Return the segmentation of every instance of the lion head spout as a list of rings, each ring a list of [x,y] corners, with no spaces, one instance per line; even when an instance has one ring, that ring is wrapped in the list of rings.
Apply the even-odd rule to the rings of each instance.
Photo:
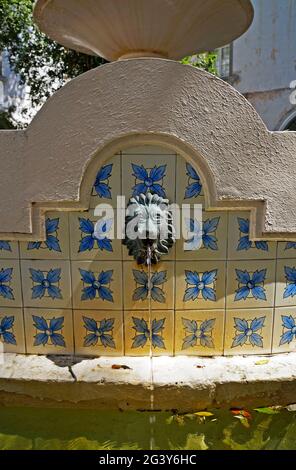
[[[159,261],[162,255],[166,255],[175,242],[175,236],[172,213],[169,209],[169,201],[160,197],[155,194],[147,193],[146,195],[141,194],[130,199],[127,207],[125,223],[125,238],[122,243],[127,246],[128,252],[139,264],[148,264],[149,258],[154,265]]]

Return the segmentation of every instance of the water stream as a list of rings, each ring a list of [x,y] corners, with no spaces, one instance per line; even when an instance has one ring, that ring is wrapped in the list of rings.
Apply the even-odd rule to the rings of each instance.
[[[149,417],[150,429],[150,450],[153,450],[155,447],[155,442],[154,429],[156,418],[154,414],[153,415],[154,409],[154,388],[153,365],[153,339],[152,320],[153,322],[152,315],[152,301],[151,292],[152,288],[151,279],[152,272],[151,271],[151,265],[152,255],[151,248],[152,247],[148,246],[147,251],[147,257],[148,279],[148,307],[149,315],[148,313],[149,336],[150,336],[149,340],[149,347],[150,369],[150,411],[151,413]]]

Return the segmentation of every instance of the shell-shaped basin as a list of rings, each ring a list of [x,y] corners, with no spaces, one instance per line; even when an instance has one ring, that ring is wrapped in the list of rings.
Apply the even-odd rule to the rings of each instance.
[[[250,25],[253,19],[253,8],[250,0],[82,0],[37,0],[34,12],[35,21],[41,30],[57,42],[69,48],[92,55],[97,55],[111,61],[123,58],[153,56],[179,60],[185,56],[214,49],[229,43],[244,33]]]

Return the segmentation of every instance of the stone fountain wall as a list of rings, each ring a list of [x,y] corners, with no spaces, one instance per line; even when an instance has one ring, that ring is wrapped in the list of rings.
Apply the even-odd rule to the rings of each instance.
[[[90,202],[88,211],[48,211],[45,216],[46,240],[28,242],[0,241],[0,340],[6,352],[37,354],[70,354],[95,356],[130,355],[137,356],[149,354],[148,271],[131,260],[121,241],[112,235],[116,225],[117,195],[123,195],[127,198],[151,188],[155,192],[179,204],[201,204],[203,208],[203,235],[201,250],[184,252],[184,238],[180,239],[162,262],[152,268],[152,307],[153,355],[200,355],[204,356],[292,352],[296,345],[296,243],[290,242],[261,241],[253,242],[249,240],[250,212],[237,210],[206,210],[204,190],[206,183],[200,177],[197,169],[183,157],[166,148],[146,145],[127,149],[118,153],[98,169],[94,184],[89,186]],[[99,203],[107,203],[115,209],[115,220],[101,224],[95,237],[94,228],[98,218],[93,212]]]
[[[154,191],[167,196],[171,202],[203,203],[204,229],[202,249],[193,252],[183,251],[182,239],[152,273],[153,351],[155,355],[229,355],[285,352],[295,350],[296,288],[296,198],[294,188],[296,133],[270,133],[248,102],[230,86],[209,74],[172,61],[156,59],[133,59],[106,65],[85,74],[67,84],[48,101],[25,131],[0,131],[1,166],[0,181],[0,343],[6,352],[38,354],[115,355],[149,355],[147,272],[129,258],[120,240],[111,240],[111,226],[104,227],[98,241],[93,238],[94,209],[99,202],[111,204],[116,209],[117,195],[123,194],[128,198],[138,188],[154,187]]]

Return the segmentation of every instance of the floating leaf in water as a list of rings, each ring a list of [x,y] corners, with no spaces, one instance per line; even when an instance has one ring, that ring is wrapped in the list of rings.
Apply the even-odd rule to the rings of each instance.
[[[209,417],[214,416],[214,414],[210,412],[206,411],[202,411],[194,413],[194,415],[201,417]]]
[[[235,416],[241,416],[247,419],[251,419],[252,418],[251,414],[247,410],[241,409],[231,409],[231,413]]]
[[[253,410],[257,412],[259,413],[271,415],[279,414],[280,412],[280,407],[263,407],[261,408],[257,408]]]
[[[290,412],[295,412],[296,410],[296,404],[293,404],[286,407],[286,409]]]
[[[131,370],[131,368],[130,367],[125,365],[121,365],[113,364],[112,367],[112,369],[118,370],[120,369],[127,370]]]
[[[248,419],[241,415],[237,415],[233,417],[237,419],[238,419],[245,428],[250,428],[250,424]]]
[[[265,365],[269,363],[269,359],[264,359],[260,360],[256,362],[255,361],[255,365]]]

